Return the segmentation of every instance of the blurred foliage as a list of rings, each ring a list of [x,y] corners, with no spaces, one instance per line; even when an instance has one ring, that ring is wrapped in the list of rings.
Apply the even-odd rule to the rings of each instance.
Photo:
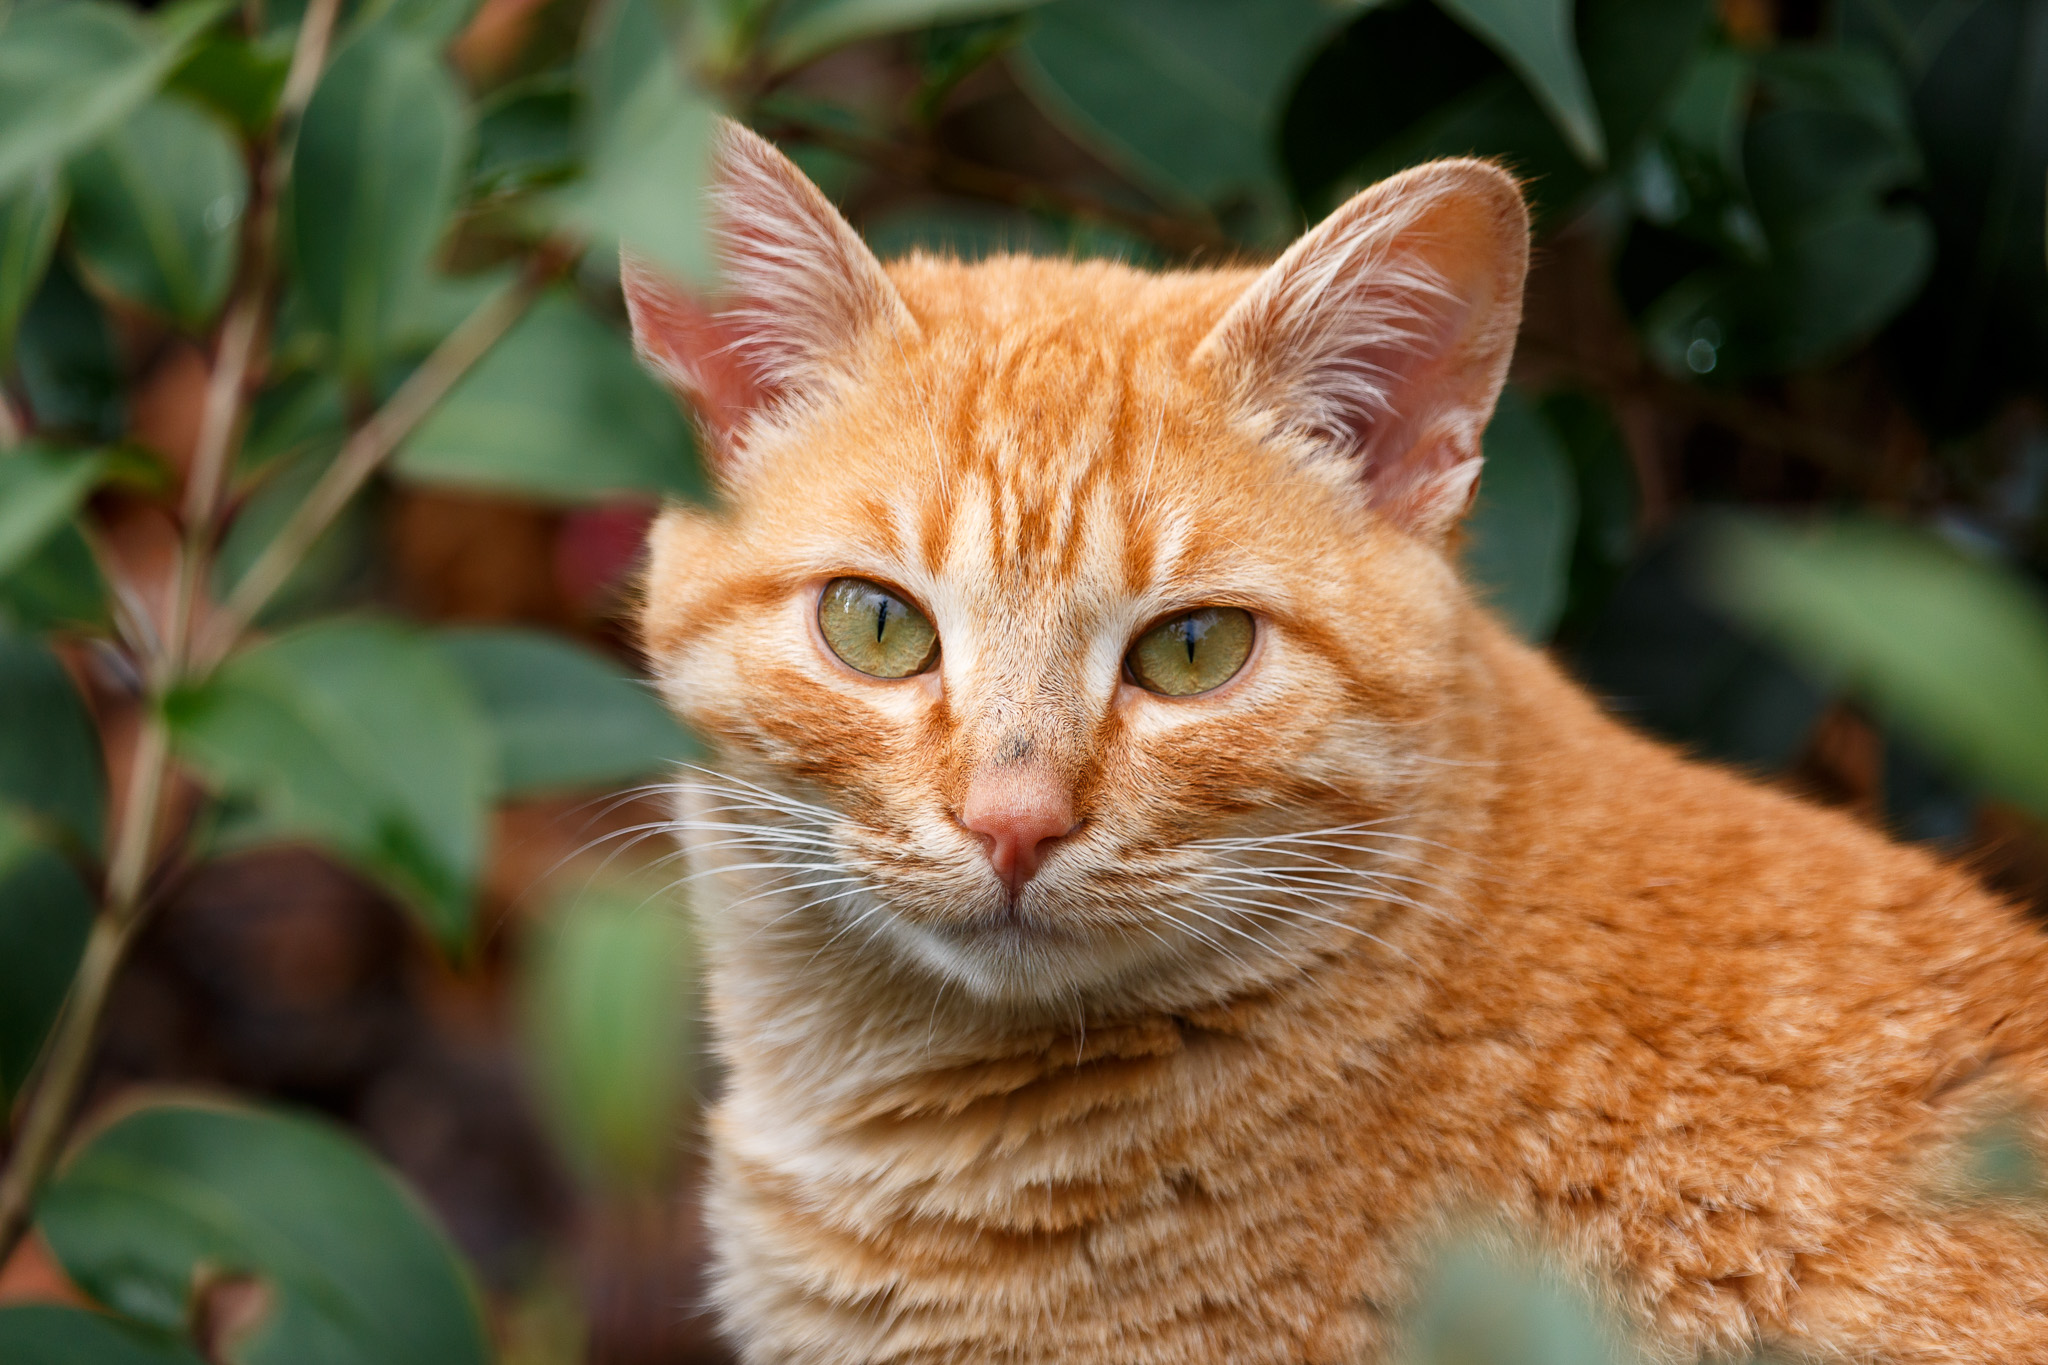
[[[421,976],[514,983],[495,1025],[521,1038],[532,1100],[591,1200],[618,1208],[681,1178],[695,1050],[689,952],[673,903],[635,873],[558,879],[522,902],[520,812],[653,780],[693,748],[628,667],[614,608],[650,507],[709,495],[685,418],[633,361],[615,285],[618,241],[708,280],[699,204],[713,116],[732,112],[781,142],[882,250],[1028,251],[1203,264],[1271,251],[1355,189],[1432,155],[1490,155],[1525,177],[1540,237],[1525,333],[1462,551],[1472,580],[1523,637],[1548,643],[1623,715],[1705,754],[1790,779],[1901,830],[1983,856],[2017,809],[2048,818],[2048,242],[2048,0],[281,0],[41,1],[0,10],[0,1080],[13,1134],[0,1191],[0,1262],[21,1230],[6,1200],[40,1188],[40,1235],[93,1307],[0,1308],[0,1355],[9,1361],[454,1360],[601,1350],[604,1295],[549,1276],[487,1326],[459,1253],[346,1130],[268,1110],[149,1099],[79,1136],[50,1175],[80,1065],[107,994],[106,955],[211,868],[280,842],[315,847],[411,915]],[[1579,1300],[1519,1262],[1454,1252],[1417,1315],[1415,1361],[1620,1359]],[[492,560],[438,507],[527,538]]]

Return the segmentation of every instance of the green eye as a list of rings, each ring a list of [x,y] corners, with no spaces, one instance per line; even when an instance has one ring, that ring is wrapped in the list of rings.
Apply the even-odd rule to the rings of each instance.
[[[1250,653],[1254,635],[1253,618],[1244,610],[1227,607],[1208,607],[1186,612],[1152,626],[1136,642],[1125,659],[1131,678],[1145,689],[1165,696],[1184,697],[1208,691],[1228,681],[1240,670]]]
[[[904,678],[927,671],[938,655],[938,635],[928,617],[894,593],[873,582],[855,578],[837,578],[827,585],[819,607],[819,625],[826,642],[839,658],[857,671],[879,678]]]

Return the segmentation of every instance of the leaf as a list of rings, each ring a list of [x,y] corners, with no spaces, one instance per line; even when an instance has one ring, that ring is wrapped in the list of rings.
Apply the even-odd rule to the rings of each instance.
[[[36,443],[0,453],[0,577],[4,577],[27,559],[71,518],[104,470],[106,461],[98,456],[57,450]]]
[[[233,33],[213,34],[195,46],[169,79],[166,88],[200,102],[232,121],[245,135],[254,136],[262,132],[270,122],[289,69],[293,32],[272,33],[252,40]]]
[[[405,1187],[354,1140],[325,1122],[226,1106],[162,1102],[131,1113],[88,1138],[47,1187],[38,1205],[39,1229],[70,1278],[94,1299],[144,1323],[176,1331],[188,1320],[194,1288],[225,1275],[255,1275],[268,1293],[267,1312],[232,1351],[236,1365],[478,1365],[490,1358],[476,1291],[455,1250]]]
[[[1526,80],[1539,101],[1555,120],[1582,161],[1596,168],[1606,161],[1606,140],[1574,39],[1571,0],[1435,0],[1439,5],[1492,47]]]
[[[1484,1362],[1488,1365],[1615,1365],[1619,1358],[1614,1341],[1597,1320],[1588,1297],[1559,1282],[1526,1261],[1504,1257],[1475,1241],[1453,1248],[1427,1285],[1408,1349],[1400,1356],[1406,1365],[1463,1365],[1467,1362]]]
[[[360,31],[380,25],[411,36],[437,47],[445,44],[462,31],[476,11],[481,0],[368,0],[352,19],[355,30]]]
[[[234,273],[239,244],[237,228],[248,201],[248,178],[239,149],[219,123],[183,99],[158,95],[71,164],[73,242],[82,262],[117,294],[176,320],[193,332],[203,329],[223,303]]]
[[[125,377],[106,316],[97,302],[81,287],[62,257],[52,263],[23,318],[16,343],[16,366],[37,431],[44,433],[66,432],[88,441],[113,441],[126,429]]]
[[[1287,90],[1343,16],[1335,5],[1300,0],[1058,0],[1039,9],[1032,27],[1012,54],[1019,75],[1038,104],[1084,143],[1168,201],[1232,215],[1243,235],[1256,239],[1278,237],[1292,224],[1273,155]]]
[[[689,1088],[693,1020],[688,943],[677,908],[636,890],[600,886],[556,908],[532,943],[525,973],[526,1024],[547,1116],[573,1158],[586,1174],[604,1184],[648,1186],[674,1157],[680,1108]]]
[[[0,1308],[0,1358],[12,1365],[204,1365],[199,1356],[173,1337],[104,1314],[48,1304],[27,1304]]]
[[[1576,45],[1608,145],[1610,164],[1622,167],[1673,100],[1679,81],[1711,27],[1715,11],[1711,0],[1576,0]]]
[[[672,398],[637,365],[628,343],[561,292],[543,299],[454,389],[404,446],[395,464],[398,472],[408,478],[578,501],[634,492],[705,499],[707,491],[688,426]]]
[[[52,3],[14,5],[0,17],[0,194],[8,193],[36,173],[54,165],[95,140],[148,98],[195,40],[229,7],[229,0],[193,0],[165,8],[152,22],[123,6],[92,0],[58,0]]]
[[[580,164],[576,119],[579,105],[574,85],[555,73],[546,73],[495,91],[479,110],[476,153],[470,176],[474,193],[505,193],[556,182],[571,176]]]
[[[69,198],[64,181],[53,170],[47,170],[23,182],[0,202],[0,369],[5,369],[13,354],[17,326],[42,280],[51,258]]]
[[[321,610],[335,610],[367,595],[377,573],[373,508],[366,499],[350,501],[307,551],[259,616],[258,624],[271,629]],[[223,598],[267,547],[330,464],[341,443],[336,439],[269,471],[230,524],[215,564],[214,592]]]
[[[869,38],[933,26],[1011,14],[1029,9],[1045,0],[796,0],[775,10],[764,44],[770,68],[784,72],[802,66],[837,48]]]
[[[718,111],[688,83],[657,47],[657,59],[646,65],[631,93],[623,97],[588,145],[586,179],[561,191],[556,208],[575,229],[604,245],[628,244],[677,273],[704,282],[715,277],[704,226],[703,206]]]
[[[1571,554],[1577,518],[1576,491],[1568,454],[1540,413],[1517,389],[1505,389],[1484,437],[1485,461],[1476,503],[1466,523],[1465,570],[1491,603],[1525,639],[1546,640],[1565,606]]]
[[[109,623],[106,585],[75,521],[61,528],[10,575],[0,576],[0,625],[31,633],[71,629],[104,632]]]
[[[101,847],[105,777],[97,731],[69,675],[47,646],[32,638],[0,631],[0,812],[31,823],[41,837],[69,842],[92,851]]]
[[[410,295],[421,289],[447,220],[463,152],[464,114],[461,96],[429,44],[379,25],[348,44],[325,73],[305,114],[291,179],[293,238],[304,296],[315,317],[334,335],[343,371],[362,377],[388,357]]]
[[[482,861],[485,822],[495,783],[490,732],[462,679],[428,639],[397,624],[368,619],[330,619],[290,631],[231,658],[204,684],[172,695],[165,707],[177,750],[222,790],[248,807],[224,829],[223,839],[237,845],[300,838],[318,841],[378,878],[404,899],[445,947],[459,947],[468,934],[473,885]]]
[[[1835,359],[1876,331],[1912,299],[1929,272],[1935,244],[1924,215],[1912,207],[1882,210],[1854,209],[1837,217],[1804,223],[1793,234],[1773,242],[1772,258],[1763,266],[1716,269],[1688,278],[1657,301],[1643,320],[1644,337],[1653,355],[1672,373],[1716,374],[1730,379],[1797,369]]]
[[[28,1078],[75,973],[93,918],[93,899],[73,868],[55,851],[34,841],[26,828],[0,809],[0,1111]]]
[[[2010,574],[1988,563],[1968,558],[1928,535],[1873,521],[1825,522],[1805,531],[1752,518],[1726,524],[1718,537],[1706,582],[1715,601],[1734,618],[1773,642],[1818,679],[1856,693],[1930,751],[1991,791],[2048,816],[2048,607]]]
[[[436,641],[479,699],[495,735],[501,796],[518,797],[554,790],[619,785],[658,773],[695,752],[690,740],[648,688],[603,657],[563,639],[536,631],[509,629],[465,629],[442,631]]]

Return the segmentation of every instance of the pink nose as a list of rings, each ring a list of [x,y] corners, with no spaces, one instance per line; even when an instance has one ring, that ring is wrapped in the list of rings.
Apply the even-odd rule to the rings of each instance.
[[[1014,894],[1037,872],[1047,845],[1078,828],[1072,814],[1071,791],[1053,770],[1038,763],[982,769],[972,777],[960,814],[960,823],[982,839],[987,857],[996,874]]]

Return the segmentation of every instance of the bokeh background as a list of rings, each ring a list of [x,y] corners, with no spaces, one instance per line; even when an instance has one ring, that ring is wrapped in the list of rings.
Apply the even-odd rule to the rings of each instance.
[[[726,111],[779,142],[881,252],[1104,254],[1156,268],[1257,259],[1378,177],[1439,154],[1496,156],[1526,179],[1539,233],[1522,340],[1463,554],[1498,609],[1636,724],[1943,850],[2025,905],[2048,907],[2048,0],[344,0],[189,0],[151,11],[100,0],[15,0],[0,26],[0,1084],[16,1167],[68,984],[122,885],[117,848],[153,734],[170,753],[125,947],[82,1078],[74,1154],[0,1278],[0,1340],[26,1353],[73,1321],[20,1316],[22,1303],[114,1309],[151,1359],[284,1360],[343,1360],[480,1359],[292,1317],[322,1281],[249,1230],[371,1153],[419,1197],[415,1212],[297,1225],[371,1257],[425,1208],[479,1291],[442,1309],[506,1363],[722,1361],[701,1296],[695,1121],[718,1082],[702,1046],[659,784],[698,752],[641,688],[624,615],[640,532],[662,498],[708,499],[684,415],[632,362],[615,275],[620,236],[704,279],[699,193],[709,119]],[[164,640],[221,618],[308,496],[365,451],[374,456],[224,657],[164,665]],[[177,1094],[315,1118],[344,1154],[216,1124]],[[207,417],[241,305],[262,325],[227,428]],[[165,1211],[197,1189],[249,1215],[198,1234]],[[295,95],[287,70],[323,8],[334,41]],[[446,396],[375,439],[420,374],[454,380]],[[1451,1312],[1417,1358],[1489,1359],[1451,1338],[1485,1316]],[[284,1172],[275,1187],[243,1186],[177,1144]],[[1481,1279],[1524,1350],[1544,1313]],[[111,1194],[124,1132],[141,1175]]]

